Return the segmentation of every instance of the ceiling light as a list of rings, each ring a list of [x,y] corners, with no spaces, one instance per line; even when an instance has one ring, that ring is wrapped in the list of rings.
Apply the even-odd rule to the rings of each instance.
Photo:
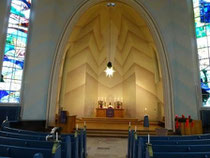
[[[111,78],[113,75],[115,71],[112,66],[112,63],[110,62],[108,62],[106,69],[104,71],[106,74],[106,76]]]

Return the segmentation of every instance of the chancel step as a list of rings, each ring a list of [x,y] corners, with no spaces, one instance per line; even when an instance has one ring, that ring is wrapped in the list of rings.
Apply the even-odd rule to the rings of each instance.
[[[96,130],[91,129],[87,129],[87,136],[92,137],[123,137],[127,138],[128,136],[128,130],[100,130],[94,129]],[[148,131],[142,130],[138,130],[137,133],[139,135],[148,135],[148,133],[151,135],[156,135],[156,131],[154,130]],[[173,131],[168,131],[168,135],[174,135]]]

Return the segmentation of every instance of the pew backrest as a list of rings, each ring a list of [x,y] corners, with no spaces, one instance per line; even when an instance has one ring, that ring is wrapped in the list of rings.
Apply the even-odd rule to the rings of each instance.
[[[37,153],[35,154],[34,154],[33,158],[44,158],[42,153]],[[0,158],[1,158],[1,157],[0,156]]]
[[[175,145],[152,145],[153,152],[167,152],[165,151],[170,152],[205,152],[210,151],[210,145],[177,145],[179,146]]]
[[[7,143],[6,140],[2,138],[2,139],[5,143],[5,145],[13,145],[29,147],[40,147],[47,148],[51,147],[53,143],[45,143],[46,137],[49,133],[46,133],[36,132],[24,130],[12,128],[5,126],[2,127],[3,131],[0,131],[0,140],[2,136],[3,137],[7,137],[9,139],[10,137],[10,139]],[[76,138],[75,139],[74,134],[62,134],[61,137],[62,142],[66,141],[67,139],[65,138],[68,138],[69,143],[61,143],[62,147],[62,149],[65,148],[66,158],[76,157],[74,156],[84,158],[86,157],[86,131],[81,130],[78,134],[78,137]],[[12,138],[18,140],[15,144],[11,142],[12,140],[11,141]],[[37,141],[41,143],[38,145]]]
[[[20,147],[16,146],[2,145],[0,143],[0,154],[1,156],[5,156],[15,158],[25,158],[23,157],[29,158],[34,156],[34,154],[39,153],[41,153],[44,157],[48,158],[52,158],[55,156],[52,153],[52,149],[40,148],[36,148]],[[57,156],[54,158],[61,158],[61,155],[58,154],[56,150],[56,152]],[[60,152],[59,150],[58,152]]]
[[[199,145],[206,144],[210,144],[210,139],[197,139],[195,140],[153,140],[152,139],[151,144],[156,145],[197,145],[201,144]],[[147,143],[147,140],[144,140],[144,144]]]
[[[49,133],[38,132],[25,130],[13,128],[5,126],[5,127],[2,128],[3,131],[1,132],[7,132],[11,134],[13,133],[16,134],[31,136],[35,137],[35,139],[39,137],[44,137],[44,139],[47,135],[51,134]],[[61,138],[64,140],[66,136],[74,137],[74,134],[61,134]],[[41,139],[42,141],[42,138]]]
[[[49,133],[37,132],[33,131],[18,129],[5,126],[3,126],[2,129],[4,131],[17,133],[21,134],[36,135],[41,136],[45,136],[49,134],[51,133]]]
[[[210,156],[210,152],[154,152],[154,154],[153,158],[209,158]]]
[[[203,139],[210,139],[210,134],[204,134],[202,135],[185,136],[154,136],[150,137],[151,142],[153,140],[188,140]],[[149,138],[146,136],[138,136],[146,140]]]
[[[18,138],[4,137],[0,136],[0,144],[4,145],[8,145],[20,147],[24,147],[39,148],[52,149],[54,142],[41,141],[35,140],[22,139]],[[65,142],[64,142],[59,143],[61,144],[61,148],[63,152],[62,153],[63,157],[68,158],[70,158],[71,153],[72,149],[72,144],[71,146],[72,142],[71,137],[67,136]]]

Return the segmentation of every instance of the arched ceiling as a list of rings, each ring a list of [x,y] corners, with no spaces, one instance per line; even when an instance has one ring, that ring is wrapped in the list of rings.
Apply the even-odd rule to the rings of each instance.
[[[84,64],[88,64],[92,68],[91,76],[99,77],[104,74],[104,70],[109,59],[112,62],[118,76],[125,77],[133,74],[129,72],[134,64],[139,66],[152,73],[155,75],[159,68],[157,67],[158,59],[156,55],[156,49],[151,34],[147,25],[142,17],[133,9],[127,5],[117,2],[114,7],[107,7],[107,3],[103,2],[96,5],[87,10],[79,19],[72,32],[69,39],[68,46],[68,51],[66,55],[67,60],[66,66],[69,66],[68,72],[72,71]],[[121,82],[120,80],[113,84],[113,86]]]

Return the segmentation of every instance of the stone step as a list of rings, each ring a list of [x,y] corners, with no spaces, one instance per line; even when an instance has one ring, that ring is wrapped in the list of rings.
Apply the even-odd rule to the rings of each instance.
[[[87,136],[94,137],[128,137],[128,130],[92,130],[94,129],[88,130],[87,128]],[[137,133],[139,135],[148,135],[148,133],[151,135],[156,135],[156,131],[153,130],[153,131],[138,130]],[[173,131],[168,131],[168,135],[174,135]]]

